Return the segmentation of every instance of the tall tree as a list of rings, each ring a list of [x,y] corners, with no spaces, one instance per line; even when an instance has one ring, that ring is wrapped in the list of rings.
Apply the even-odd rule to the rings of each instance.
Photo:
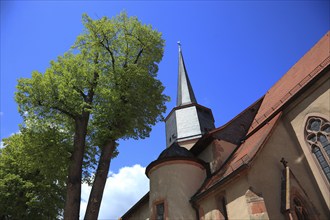
[[[84,157],[88,156],[86,149],[86,140],[94,147],[94,151],[101,150],[100,158],[85,218],[90,219],[97,219],[100,205],[111,159],[116,155],[116,140],[123,138],[144,138],[148,136],[152,125],[163,118],[161,114],[166,110],[165,103],[169,98],[163,94],[164,87],[157,78],[158,64],[162,60],[164,42],[160,34],[149,25],[144,25],[135,17],[128,17],[125,12],[111,19],[104,17],[98,20],[93,20],[88,15],[83,15],[84,32],[78,37],[76,42],[70,51],[51,63],[45,73],[33,72],[32,78],[20,79],[17,88],[16,98],[22,115],[35,115],[39,121],[60,114],[73,124],[73,144],[68,171],[66,201],[63,215],[65,219],[79,219],[82,170]]]

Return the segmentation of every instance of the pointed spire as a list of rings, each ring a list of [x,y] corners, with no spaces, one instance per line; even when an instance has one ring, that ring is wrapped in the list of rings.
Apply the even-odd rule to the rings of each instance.
[[[179,70],[178,87],[177,102],[177,106],[181,106],[187,104],[193,103],[197,103],[191,84],[187,74],[182,53],[181,45],[180,41],[178,41],[179,53]]]

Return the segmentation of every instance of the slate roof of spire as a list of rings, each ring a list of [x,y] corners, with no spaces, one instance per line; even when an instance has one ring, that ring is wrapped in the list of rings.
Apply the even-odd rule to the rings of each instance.
[[[180,43],[178,43],[179,47],[179,63],[178,67],[180,68],[178,70],[179,74],[178,83],[177,106],[180,106],[193,103],[197,103],[191,84],[188,76],[187,73],[183,58],[182,51]]]

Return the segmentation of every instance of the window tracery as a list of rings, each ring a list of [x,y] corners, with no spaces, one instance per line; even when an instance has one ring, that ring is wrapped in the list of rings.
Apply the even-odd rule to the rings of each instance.
[[[322,118],[318,117],[312,117],[307,120],[307,121],[305,129],[306,133],[306,140],[310,146],[311,147],[311,151],[314,155],[328,182],[330,182],[330,122]]]

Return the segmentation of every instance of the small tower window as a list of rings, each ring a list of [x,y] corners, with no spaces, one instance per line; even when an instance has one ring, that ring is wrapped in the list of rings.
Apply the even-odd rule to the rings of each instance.
[[[310,146],[311,151],[314,155],[317,161],[320,168],[324,174],[329,183],[330,181],[330,122],[322,118],[318,117],[312,117],[308,119],[305,129],[306,135],[306,140]]]
[[[157,204],[156,207],[156,220],[164,220],[165,218],[165,216],[164,203],[159,203],[161,204]]]

